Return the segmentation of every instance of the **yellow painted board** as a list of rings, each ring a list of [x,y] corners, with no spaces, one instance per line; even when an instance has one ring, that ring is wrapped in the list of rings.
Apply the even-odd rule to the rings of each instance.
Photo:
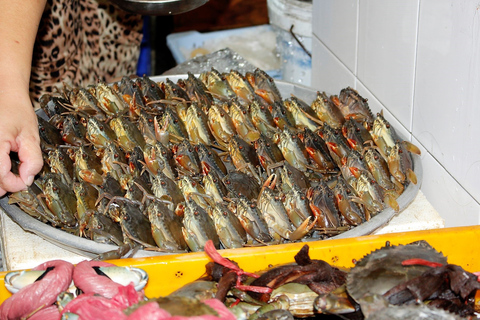
[[[310,258],[324,260],[335,266],[342,268],[350,268],[354,266],[354,259],[358,260],[370,252],[384,246],[387,241],[392,245],[405,244],[420,240],[425,240],[436,249],[446,255],[449,263],[460,265],[466,270],[472,272],[480,271],[480,225],[471,227],[462,227],[438,229],[433,230],[374,235],[343,239],[308,242]],[[149,280],[145,290],[146,296],[150,298],[164,296],[186,284],[197,279],[205,273],[205,264],[212,260],[203,252],[169,255],[141,258],[113,260],[108,261],[120,266],[130,266],[144,269],[149,275]],[[262,247],[221,250],[221,255],[235,261],[246,271],[254,272],[264,270],[271,266],[293,262],[295,256],[305,243],[292,243],[290,244],[266,246]],[[0,303],[10,296],[3,284],[5,272],[0,274]]]

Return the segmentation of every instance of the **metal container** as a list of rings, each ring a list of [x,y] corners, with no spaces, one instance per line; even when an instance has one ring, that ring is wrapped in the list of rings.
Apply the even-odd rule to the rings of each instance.
[[[172,15],[184,13],[196,9],[204,4],[209,0],[113,0],[112,3],[122,9],[129,12],[144,15],[155,16]]]
[[[5,197],[0,200],[0,206],[12,220],[21,226],[24,230],[29,231],[54,244],[62,248],[84,256],[94,258],[99,254],[117,249],[117,246],[105,244],[101,244],[88,239],[79,237],[50,226],[32,217],[24,212],[17,206],[8,204],[8,198]],[[386,208],[370,220],[352,229],[329,239],[336,239],[349,238],[367,235],[384,226],[398,213],[390,208]],[[407,187],[397,200],[400,208],[399,212],[403,211],[415,198],[421,185],[423,174],[420,156],[412,154],[414,169],[418,181],[416,185],[411,183]],[[307,102],[315,101],[316,96],[316,91],[311,88],[299,85],[281,81],[276,81],[277,86],[283,97],[288,97],[292,94]],[[139,250],[134,257],[144,257],[160,255],[170,255],[167,253],[163,253],[143,250]],[[175,82],[179,79],[185,79],[187,75],[176,75],[174,76],[168,76],[169,79]],[[150,78],[156,82],[164,81],[168,78],[163,76],[156,76]],[[316,239],[303,238],[302,242],[319,241]],[[277,247],[277,245],[268,247]]]

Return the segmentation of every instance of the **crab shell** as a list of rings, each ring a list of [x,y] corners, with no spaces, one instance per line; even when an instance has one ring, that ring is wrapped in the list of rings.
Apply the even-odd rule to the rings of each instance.
[[[420,241],[407,245],[391,246],[388,245],[367,255],[357,262],[355,266],[349,273],[347,279],[347,288],[348,292],[355,301],[361,305],[367,303],[366,301],[369,297],[382,295],[392,288],[399,284],[419,276],[429,269],[430,267],[420,265],[408,266],[403,266],[402,262],[409,259],[418,258],[442,264],[447,264],[447,258],[424,241]]]

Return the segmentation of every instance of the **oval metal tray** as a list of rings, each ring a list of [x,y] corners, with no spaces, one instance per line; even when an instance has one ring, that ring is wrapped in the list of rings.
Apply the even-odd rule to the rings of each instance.
[[[3,197],[0,201],[0,207],[5,211],[8,216],[25,230],[32,232],[44,239],[62,248],[78,254],[93,258],[102,253],[119,248],[113,245],[102,244],[70,234],[61,230],[50,226],[30,216],[23,211],[16,205],[8,205],[8,197]],[[362,236],[367,235],[384,226],[394,217],[399,213],[388,207],[368,221],[350,230],[328,239],[336,239]],[[420,156],[412,154],[414,169],[418,181],[416,185],[411,183],[407,187],[397,200],[401,213],[414,200],[421,186],[423,175],[423,171]],[[277,80],[276,83],[284,99],[292,94],[304,100],[309,103],[316,98],[316,91],[310,88],[299,85]],[[164,81],[168,78],[175,82],[179,79],[185,79],[187,75],[177,75],[173,76],[159,76],[151,77],[155,82]],[[144,250],[140,250],[133,256],[142,257],[169,254]],[[320,241],[316,239],[304,238],[303,241]]]
[[[133,13],[144,15],[151,16],[174,15],[184,13],[195,9],[205,4],[209,0],[113,0],[112,3],[117,6],[126,11]]]

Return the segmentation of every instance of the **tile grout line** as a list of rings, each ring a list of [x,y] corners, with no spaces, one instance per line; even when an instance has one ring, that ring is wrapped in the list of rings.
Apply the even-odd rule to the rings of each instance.
[[[413,131],[414,123],[415,99],[416,77],[417,69],[418,47],[419,32],[420,24],[420,6],[421,0],[418,1],[417,14],[417,23],[415,39],[415,45],[414,66],[412,83],[413,87],[412,89],[411,106],[410,120],[411,126],[410,130],[411,136],[410,138],[412,141],[414,136]]]
[[[356,85],[358,81],[357,75],[358,73],[358,52],[359,38],[359,34],[360,20],[359,22],[360,16],[360,0],[357,0],[357,5],[356,16],[357,14],[356,21],[356,28],[355,47],[355,57],[354,74],[353,74],[355,78],[355,89],[357,89],[357,85]]]

